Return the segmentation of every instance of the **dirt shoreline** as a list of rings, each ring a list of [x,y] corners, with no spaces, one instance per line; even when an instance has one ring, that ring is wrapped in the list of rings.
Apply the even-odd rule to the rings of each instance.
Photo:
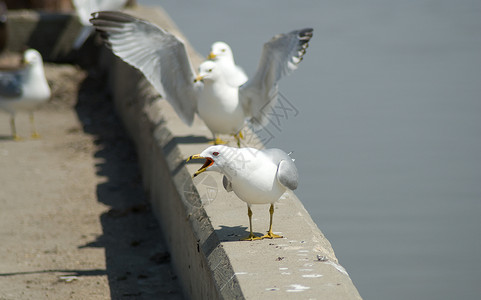
[[[0,295],[0,299],[182,299],[182,293],[169,262],[169,254],[163,241],[160,230],[143,193],[135,152],[114,112],[111,101],[102,84],[104,78],[70,65],[46,64],[46,74],[53,91],[53,99],[35,114],[37,127],[42,138],[38,140],[30,139],[28,116],[22,113],[17,117],[17,132],[26,139],[20,142],[10,140],[9,116],[0,111]]]

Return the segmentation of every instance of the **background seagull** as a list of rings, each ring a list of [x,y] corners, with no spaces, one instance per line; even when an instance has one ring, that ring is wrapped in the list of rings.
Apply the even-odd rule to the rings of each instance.
[[[15,114],[19,111],[26,111],[30,113],[30,119],[33,139],[39,137],[35,127],[33,111],[42,103],[47,101],[51,95],[50,89],[45,76],[42,58],[39,52],[33,49],[29,49],[24,52],[23,59],[25,66],[21,69],[13,71],[0,71],[0,108],[11,114],[11,130],[13,139],[20,140],[16,132],[15,121]]]
[[[247,82],[248,78],[243,69],[235,64],[234,60],[233,53],[230,47],[227,43],[219,41],[212,44],[210,53],[207,58],[210,60],[215,61],[220,68],[228,84],[233,86],[238,87]]]
[[[83,26],[75,41],[74,40],[73,49],[79,49],[84,43],[93,31],[94,29],[89,21],[93,12],[104,10],[118,10],[123,8],[126,4],[128,0],[72,0],[77,14],[79,18],[79,20]]]
[[[213,171],[218,172],[224,175],[223,182],[224,187],[228,192],[233,191],[242,201],[247,202],[250,231],[250,235],[241,240],[254,240],[266,238],[281,238],[282,236],[272,233],[272,225],[274,210],[274,203],[288,190],[295,190],[298,185],[298,174],[297,169],[292,159],[283,151],[279,149],[269,149],[259,150],[252,148],[234,148],[221,145],[209,147],[199,154],[190,156],[188,160],[195,159],[206,159],[205,163],[194,175],[194,177],[205,171]],[[251,204],[270,204],[270,224],[267,234],[261,237],[255,236],[252,230],[252,215]]]
[[[212,132],[217,143],[216,134],[231,134],[236,136],[239,146],[239,134],[247,118],[255,124],[263,124],[268,121],[266,113],[277,101],[277,83],[281,77],[296,69],[306,51],[313,29],[298,30],[276,36],[264,45],[259,65],[254,77],[238,88],[228,84],[217,67],[216,62],[208,61],[201,64],[199,76],[196,81],[195,72],[186,51],[184,43],[178,38],[155,25],[123,13],[106,11],[94,13],[91,22],[102,34],[107,44],[117,56],[141,71],[162,96],[166,98],[180,117],[186,124],[191,125],[196,111]]]

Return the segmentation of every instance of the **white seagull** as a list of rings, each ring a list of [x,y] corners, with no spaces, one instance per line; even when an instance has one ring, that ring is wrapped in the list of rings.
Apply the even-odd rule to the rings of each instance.
[[[196,159],[206,159],[205,163],[194,175],[194,177],[205,171],[213,171],[218,172],[224,175],[223,182],[224,187],[228,192],[233,191],[242,201],[247,202],[250,231],[250,235],[241,240],[254,240],[266,238],[281,238],[282,236],[272,233],[272,223],[274,211],[274,203],[288,190],[295,190],[298,185],[298,174],[296,166],[290,156],[280,149],[269,149],[259,150],[252,148],[234,148],[221,145],[206,148],[202,153],[190,156],[187,160]],[[255,236],[252,230],[252,215],[251,204],[270,204],[270,224],[267,234],[261,237]]]
[[[240,86],[247,82],[248,78],[243,69],[235,64],[233,53],[231,47],[227,43],[219,41],[212,44],[210,52],[207,58],[210,60],[217,62],[218,67],[221,69],[222,73],[226,80],[229,85],[236,87]]]
[[[25,65],[22,69],[11,71],[0,71],[0,108],[9,113],[11,117],[11,130],[13,139],[18,140],[20,139],[16,132],[15,121],[15,116],[18,111],[26,111],[30,113],[30,119],[33,139],[39,137],[35,128],[33,112],[40,104],[49,100],[51,93],[48,83],[45,77],[42,58],[39,52],[33,49],[27,49],[23,55],[23,61]]]
[[[215,61],[206,61],[199,66],[200,73],[197,78],[184,44],[180,39],[157,26],[146,21],[138,19],[123,13],[106,11],[92,14],[91,23],[101,32],[102,36],[114,53],[126,62],[139,69],[162,96],[168,100],[182,120],[191,126],[196,112],[214,135],[214,144],[223,142],[216,138],[217,134],[233,134],[240,146],[241,131],[248,119],[254,124],[264,124],[268,121],[266,113],[277,102],[277,83],[281,77],[296,69],[306,51],[313,30],[309,28],[277,35],[264,45],[260,62],[255,76],[240,87],[229,85]]]
[[[128,0],[72,0],[78,17],[80,22],[83,26],[75,41],[74,40],[73,49],[79,49],[84,43],[93,31],[94,29],[89,21],[91,14],[97,11],[106,10],[119,10],[123,8],[126,4]]]

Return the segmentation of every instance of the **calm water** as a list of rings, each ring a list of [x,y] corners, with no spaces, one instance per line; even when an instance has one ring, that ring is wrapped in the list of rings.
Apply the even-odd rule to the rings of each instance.
[[[211,43],[218,40],[226,41],[233,47],[237,63],[243,66],[248,74],[252,74],[257,66],[262,44],[275,34],[309,26],[316,30],[305,59],[296,72],[281,82],[281,91],[300,113],[283,122],[281,130],[273,131],[275,138],[267,145],[294,152],[301,176],[301,185],[296,192],[316,222],[332,243],[337,255],[365,299],[481,299],[481,2],[464,0],[355,1],[351,0],[307,1],[271,0],[255,1],[221,1],[137,0],[144,4],[161,3],[198,51],[207,55]]]

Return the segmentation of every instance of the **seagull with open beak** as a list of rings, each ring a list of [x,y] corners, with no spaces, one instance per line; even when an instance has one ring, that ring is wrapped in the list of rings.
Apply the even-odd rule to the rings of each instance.
[[[249,235],[241,240],[256,240],[266,238],[281,238],[282,236],[273,233],[272,228],[274,209],[274,203],[279,200],[284,193],[288,190],[295,190],[298,185],[298,174],[296,166],[290,156],[280,149],[269,149],[259,150],[252,148],[234,148],[221,145],[206,148],[202,153],[190,156],[187,161],[195,159],[205,159],[205,163],[201,167],[193,176],[195,177],[204,172],[209,171],[220,172],[223,176],[223,185],[227,192],[233,191],[241,200],[247,203],[250,231]],[[252,227],[252,213],[251,204],[270,204],[270,224],[266,235],[260,237],[253,234]]]

